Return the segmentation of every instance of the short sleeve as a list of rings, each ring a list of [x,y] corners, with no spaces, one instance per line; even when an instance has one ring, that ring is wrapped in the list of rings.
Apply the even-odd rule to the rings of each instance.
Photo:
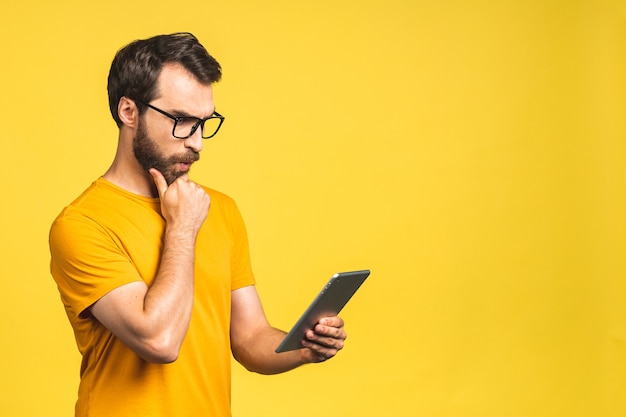
[[[56,282],[69,315],[73,314],[75,320],[89,307],[110,291],[121,286],[141,279],[129,258],[112,236],[95,221],[83,215],[66,210],[54,222],[50,231],[51,273]]]

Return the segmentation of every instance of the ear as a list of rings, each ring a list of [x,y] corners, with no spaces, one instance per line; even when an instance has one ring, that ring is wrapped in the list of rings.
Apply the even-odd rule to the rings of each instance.
[[[131,99],[127,97],[122,96],[118,103],[118,115],[122,123],[127,126],[132,128],[136,127],[138,123],[139,115],[138,109],[135,102]]]

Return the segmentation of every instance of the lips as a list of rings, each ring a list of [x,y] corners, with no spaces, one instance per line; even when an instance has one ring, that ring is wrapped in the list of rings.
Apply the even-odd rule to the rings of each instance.
[[[199,160],[199,153],[195,152],[194,153],[187,155],[188,156],[177,161],[177,165],[179,166],[180,170],[185,171],[189,170],[192,164],[198,160]]]
[[[189,170],[193,162],[179,162],[178,165],[179,170],[185,172]]]

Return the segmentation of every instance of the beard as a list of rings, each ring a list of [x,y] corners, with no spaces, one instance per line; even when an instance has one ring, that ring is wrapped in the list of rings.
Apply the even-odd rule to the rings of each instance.
[[[169,186],[178,178],[188,172],[182,171],[176,168],[178,163],[193,163],[199,159],[199,153],[188,148],[186,153],[166,157],[158,148],[156,142],[149,137],[147,131],[143,118],[140,117],[137,132],[133,142],[133,150],[135,158],[147,173],[149,169],[154,168],[161,172]]]

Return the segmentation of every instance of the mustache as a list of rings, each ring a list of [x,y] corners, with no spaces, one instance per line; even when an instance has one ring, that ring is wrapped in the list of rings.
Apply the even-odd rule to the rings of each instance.
[[[201,155],[197,152],[192,150],[188,150],[185,154],[169,158],[172,163],[188,163],[190,164],[195,162],[199,160]]]

